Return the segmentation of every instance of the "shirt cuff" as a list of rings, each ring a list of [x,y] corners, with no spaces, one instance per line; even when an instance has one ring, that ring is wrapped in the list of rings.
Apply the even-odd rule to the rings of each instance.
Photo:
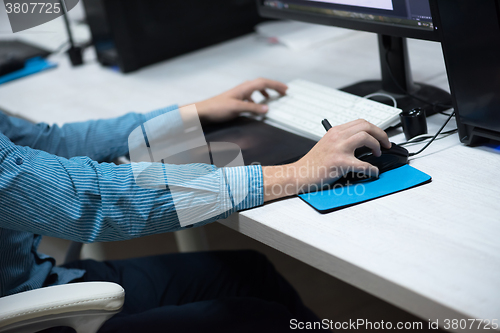
[[[144,120],[144,122],[146,122],[156,117],[171,111],[176,110],[179,108],[177,104],[175,104],[170,106],[169,106],[143,114]]]
[[[263,178],[262,167],[259,165],[250,165],[252,166],[237,167],[223,168],[223,173],[233,208],[234,209],[227,209],[232,212],[251,208],[262,205],[264,203]]]

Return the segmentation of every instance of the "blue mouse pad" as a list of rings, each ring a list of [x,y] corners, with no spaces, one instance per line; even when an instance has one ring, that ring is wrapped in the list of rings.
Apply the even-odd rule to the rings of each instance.
[[[325,213],[361,203],[427,183],[431,181],[431,176],[428,175],[408,165],[382,173],[378,179],[369,180],[354,182],[348,185],[340,186],[333,184],[331,189],[298,195],[299,197],[321,213]]]
[[[26,60],[25,67],[21,69],[2,76],[0,76],[0,84],[2,84],[20,78],[33,74],[58,66],[56,64],[48,61],[40,57],[36,57]]]

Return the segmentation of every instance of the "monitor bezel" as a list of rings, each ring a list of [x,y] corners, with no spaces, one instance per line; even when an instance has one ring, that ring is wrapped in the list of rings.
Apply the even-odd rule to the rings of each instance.
[[[338,27],[361,31],[369,32],[391,36],[412,38],[440,42],[440,36],[434,21],[434,30],[428,30],[402,26],[401,25],[378,22],[363,22],[358,20],[331,16],[315,13],[286,11],[269,7],[264,5],[264,0],[256,0],[259,12],[261,16],[269,18],[280,19],[293,20]],[[434,5],[430,1],[431,6]]]

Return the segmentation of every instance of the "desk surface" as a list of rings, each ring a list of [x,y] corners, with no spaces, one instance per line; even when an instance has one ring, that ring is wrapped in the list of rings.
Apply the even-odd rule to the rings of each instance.
[[[296,197],[275,202],[234,215],[222,223],[419,316],[425,319],[450,319],[471,318],[500,319],[500,178],[495,175],[500,162],[500,153],[484,148],[473,148],[462,146],[454,135],[432,144],[423,154],[411,160],[411,165],[431,175],[433,183],[325,215],[320,214]],[[58,69],[0,86],[0,107],[36,121],[55,123],[116,116],[132,110],[144,112],[173,103],[188,104],[215,95],[246,80],[262,76],[287,82],[299,77],[332,87],[340,87],[362,80],[380,77],[376,35],[346,30],[334,40],[314,50],[295,52],[278,45],[270,45],[256,36],[251,35],[159,64],[125,76],[99,66],[88,53],[88,64],[72,70],[63,56],[53,57],[61,64]],[[448,89],[440,44],[410,39],[409,46],[414,79]],[[445,120],[444,116],[437,115],[429,119],[431,133]],[[403,136],[396,131],[392,139],[395,143],[404,141]]]

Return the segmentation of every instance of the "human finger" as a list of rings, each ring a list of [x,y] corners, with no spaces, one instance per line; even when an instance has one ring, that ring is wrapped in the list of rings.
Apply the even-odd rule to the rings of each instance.
[[[242,101],[235,101],[234,106],[233,104],[233,109],[238,112],[249,112],[260,115],[265,113],[269,110],[267,105],[258,104],[250,102]]]
[[[369,122],[365,120],[358,121],[352,126],[348,127],[343,130],[343,135],[346,137],[350,137],[360,132],[366,132],[380,142],[380,146],[381,145],[386,148],[391,148],[391,143],[385,131]]]
[[[375,156],[381,156],[381,149],[380,142],[374,137],[366,132],[362,131],[355,134],[348,139],[347,140],[347,146],[350,151],[353,151],[358,148],[365,146],[372,150]]]
[[[267,89],[272,89],[276,91],[281,95],[285,95],[288,88],[285,84],[278,81],[276,81],[264,78],[260,78],[249,82],[249,88],[253,91],[261,91]]]

